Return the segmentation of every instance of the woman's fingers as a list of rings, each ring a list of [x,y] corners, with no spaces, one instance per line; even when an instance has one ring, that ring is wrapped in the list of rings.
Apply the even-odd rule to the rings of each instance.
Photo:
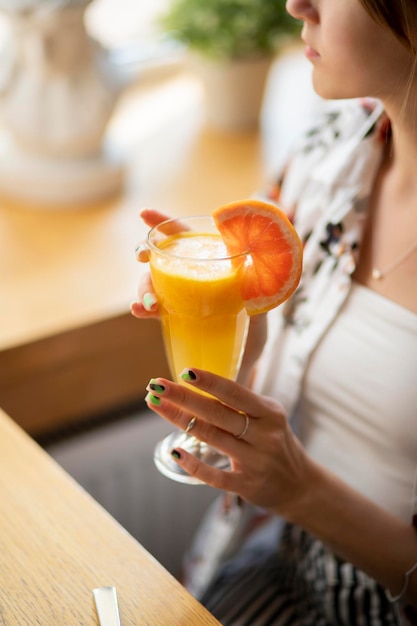
[[[175,450],[171,453],[174,459],[188,474],[213,487],[220,490],[231,493],[237,493],[242,483],[242,477],[240,473],[235,471],[225,471],[199,461],[196,457],[182,449]]]
[[[132,315],[138,318],[155,318],[159,317],[157,299],[154,293],[150,273],[146,273],[141,279],[138,289],[138,300],[132,303],[130,308]],[[151,228],[169,219],[169,216],[153,209],[143,209],[140,215],[144,222]],[[137,261],[144,263],[149,262],[149,248],[146,242],[142,242],[137,245],[135,250]]]
[[[144,301],[138,301],[131,303],[130,307],[130,311],[133,316],[139,319],[150,318],[159,318],[158,307],[158,303],[154,298],[152,294],[145,294]]]
[[[235,434],[240,434],[246,421],[246,417],[212,399],[207,398],[164,379],[152,379],[147,387],[149,392],[145,399],[148,407],[180,429],[188,432],[192,420],[192,434],[201,440],[229,454],[235,451]],[[208,412],[212,415],[212,419],[208,418]],[[232,429],[236,427],[236,433]]]
[[[145,209],[141,212],[140,216],[146,224],[152,228],[160,224],[165,221],[170,221],[161,230],[166,236],[182,232],[190,229],[178,219],[172,217],[160,212],[153,209]]]
[[[149,393],[146,399],[150,407],[181,429],[185,429],[189,420],[193,416],[197,416],[197,421],[194,434],[199,438],[216,447],[226,448],[229,453],[236,449],[230,440],[224,440],[224,433],[232,437],[233,441],[251,443],[258,439],[256,423],[262,415],[263,423],[262,439],[271,428],[275,428],[277,422],[280,418],[285,419],[281,405],[269,398],[258,396],[236,383],[220,377],[215,377],[225,383],[222,398],[215,388],[210,387],[212,395],[208,396],[199,393],[186,386],[161,378],[151,380],[147,388]],[[214,376],[202,370],[185,370],[182,377],[189,379],[198,376],[198,381],[205,376]],[[187,380],[197,386],[197,377],[195,381]],[[203,389],[203,385],[198,384],[198,389]]]
[[[147,225],[152,228],[160,223],[169,219],[170,217],[158,211],[151,209],[145,209],[141,211],[140,216]],[[136,257],[137,261],[144,263],[149,262],[149,248],[146,242],[144,241],[138,244],[135,250]]]
[[[138,290],[138,300],[131,305],[131,313],[136,317],[141,318],[158,317],[158,303],[154,292],[150,274],[148,273],[143,275],[140,282]]]
[[[159,211],[152,209],[143,209],[140,214],[141,219],[151,228],[157,225],[166,220],[170,219],[170,216],[163,213]]]
[[[170,218],[169,216],[154,209],[145,209],[141,211],[140,216],[147,225],[152,228],[168,220],[166,227],[164,227],[162,232],[166,235],[170,235],[187,230],[179,221],[169,222]],[[145,263],[149,261],[149,248],[147,243],[144,241],[138,244],[135,251],[137,261]]]
[[[145,295],[150,293],[154,295],[153,286],[151,276],[149,271],[141,276],[138,288],[138,300],[143,301]]]
[[[255,416],[261,411],[265,415],[271,416],[276,415],[277,411],[283,412],[282,406],[276,401],[271,398],[260,396],[246,387],[235,382],[201,369],[194,368],[189,370],[185,370],[181,374],[181,378],[189,384],[215,397],[223,403],[234,407],[237,410]]]
[[[144,263],[149,262],[149,248],[147,244],[143,242],[139,244],[138,244],[136,248],[135,249],[136,261]]]

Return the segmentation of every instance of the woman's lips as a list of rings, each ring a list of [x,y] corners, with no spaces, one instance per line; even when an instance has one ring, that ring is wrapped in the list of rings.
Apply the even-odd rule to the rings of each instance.
[[[308,59],[312,60],[316,59],[320,57],[319,53],[310,46],[307,43],[305,46],[305,55]]]

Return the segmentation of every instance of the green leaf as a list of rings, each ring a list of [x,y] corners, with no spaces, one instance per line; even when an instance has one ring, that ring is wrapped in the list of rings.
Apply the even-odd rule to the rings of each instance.
[[[285,10],[284,0],[172,0],[170,7],[160,21],[161,28],[171,37],[185,44],[202,54],[217,58],[244,58],[272,54],[276,49],[283,36],[294,36],[300,32],[300,23],[292,18]]]

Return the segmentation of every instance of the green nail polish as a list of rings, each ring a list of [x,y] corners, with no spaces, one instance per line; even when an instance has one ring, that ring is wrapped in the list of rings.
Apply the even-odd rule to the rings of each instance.
[[[151,393],[148,393],[146,397],[145,396],[145,401],[155,406],[159,406],[161,403],[161,398],[158,397]]]
[[[197,377],[193,370],[187,369],[186,369],[181,372],[180,376],[183,380],[188,381],[194,381],[198,378]]]
[[[171,453],[172,457],[178,460],[181,459],[181,455],[179,451],[175,449],[171,451]]]
[[[145,310],[150,311],[154,309],[156,304],[157,304],[157,301],[153,293],[149,292],[147,292],[143,295],[142,299],[143,305],[145,309]]]
[[[159,394],[163,394],[165,390],[165,386],[157,382],[156,381],[155,379],[151,379],[149,382],[148,386],[150,390],[154,391]]]

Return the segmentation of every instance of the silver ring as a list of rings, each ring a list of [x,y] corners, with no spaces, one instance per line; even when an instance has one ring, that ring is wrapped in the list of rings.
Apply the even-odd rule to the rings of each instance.
[[[185,428],[185,433],[187,433],[191,431],[194,427],[196,423],[197,419],[195,416],[191,418],[187,425],[186,430]]]
[[[245,422],[244,427],[241,433],[235,436],[236,439],[241,439],[244,437],[248,430],[249,426],[249,418],[247,414],[245,413],[244,412]]]

